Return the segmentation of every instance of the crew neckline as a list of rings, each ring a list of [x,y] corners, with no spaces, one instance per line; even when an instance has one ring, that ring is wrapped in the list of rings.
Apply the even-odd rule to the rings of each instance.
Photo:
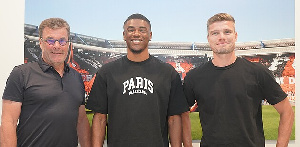
[[[224,70],[229,69],[233,67],[238,63],[236,62],[240,62],[237,60],[241,60],[240,59],[238,56],[236,59],[232,64],[222,67],[215,66],[212,62],[212,61],[211,59],[210,63],[215,69],[220,70]]]
[[[146,60],[138,62],[132,61],[128,59],[127,55],[125,56],[124,57],[125,61],[131,64],[144,64],[150,61],[151,59],[152,58],[154,57],[150,55],[149,54],[149,58],[146,59]]]

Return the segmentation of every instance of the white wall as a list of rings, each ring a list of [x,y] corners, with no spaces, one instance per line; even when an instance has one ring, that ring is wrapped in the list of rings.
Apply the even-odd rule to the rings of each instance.
[[[296,47],[295,48],[296,52],[295,56],[296,68],[296,76],[295,74],[296,80],[296,87],[295,85],[296,90],[296,94],[295,115],[295,125],[296,123],[295,130],[295,142],[297,147],[300,147],[300,113],[300,86],[299,88],[300,82],[300,44],[300,4],[299,0],[295,0],[295,43]]]
[[[0,75],[0,93],[1,97],[0,108],[0,115],[2,112],[2,97],[3,91],[5,87],[7,78],[15,65],[24,63],[24,18],[25,0],[1,0],[0,3],[0,70],[1,68]]]

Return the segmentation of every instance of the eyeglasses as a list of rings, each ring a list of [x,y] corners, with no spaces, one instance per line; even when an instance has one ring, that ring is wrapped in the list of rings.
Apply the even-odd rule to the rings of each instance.
[[[58,40],[52,39],[48,39],[44,40],[42,37],[41,40],[42,40],[50,45],[54,45],[57,40],[62,47],[63,46],[66,45],[69,41],[70,40],[60,39]]]

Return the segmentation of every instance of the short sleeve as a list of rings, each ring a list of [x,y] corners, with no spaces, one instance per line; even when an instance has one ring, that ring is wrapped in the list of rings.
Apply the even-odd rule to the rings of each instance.
[[[262,65],[261,64],[257,64],[260,66],[258,78],[259,81],[258,81],[261,88],[261,90],[265,99],[267,99],[268,103],[269,103],[272,105],[276,104],[286,98],[287,94],[283,91],[281,87],[276,81],[272,72]]]
[[[189,106],[193,106],[195,103],[195,96],[192,84],[192,82],[191,78],[190,73],[187,73],[187,75],[184,80],[183,86],[184,92],[185,95]]]
[[[174,69],[174,72],[176,72],[176,76],[173,77],[176,77],[172,80],[171,85],[170,96],[169,105],[168,114],[169,116],[176,115],[180,114],[189,110],[189,108],[184,94],[183,91],[182,83],[179,75]]]
[[[105,80],[102,76],[104,75],[102,73],[101,75],[101,70],[99,70],[96,75],[96,77],[94,81],[93,86],[92,86],[90,94],[89,94],[87,102],[86,107],[87,108],[93,111],[98,113],[107,114],[108,112],[108,108],[107,91],[107,85]]]
[[[6,87],[5,87],[2,99],[14,101],[18,102],[22,102],[23,101],[24,91],[24,83],[22,71],[17,65],[12,71],[9,76],[6,83]]]
[[[79,80],[81,85],[82,85],[82,90],[81,88],[82,94],[83,95],[82,98],[83,98],[82,101],[81,105],[85,105],[86,104],[85,101],[85,96],[84,98],[85,92],[85,87],[81,74],[78,73]]]

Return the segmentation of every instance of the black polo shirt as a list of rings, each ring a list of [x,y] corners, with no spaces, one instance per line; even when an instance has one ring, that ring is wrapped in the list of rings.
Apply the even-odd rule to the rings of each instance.
[[[22,103],[21,111],[17,128],[17,140],[18,146],[41,146],[45,147],[47,146],[51,147],[66,146],[70,147],[78,145],[77,127],[79,107],[84,104],[84,87],[81,75],[76,71],[65,64],[64,73],[63,78],[58,74],[52,66],[50,66],[43,61],[39,61],[20,65],[15,67],[11,73],[7,81],[3,96],[3,99],[14,101]]]

